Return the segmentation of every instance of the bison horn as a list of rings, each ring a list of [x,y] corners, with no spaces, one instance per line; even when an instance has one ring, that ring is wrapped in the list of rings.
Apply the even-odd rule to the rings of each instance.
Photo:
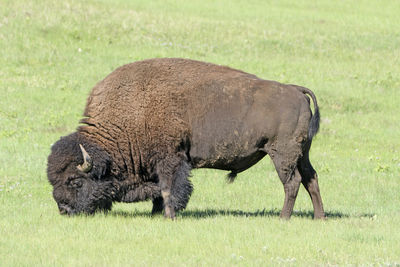
[[[84,148],[80,143],[79,145],[82,152],[83,160],[84,158],[84,163],[82,165],[78,165],[77,168],[81,171],[86,173],[90,171],[92,167],[92,160],[91,158]]]

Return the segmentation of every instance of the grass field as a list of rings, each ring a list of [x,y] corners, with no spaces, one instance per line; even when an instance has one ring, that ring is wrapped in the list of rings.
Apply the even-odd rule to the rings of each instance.
[[[160,1],[98,1],[0,0],[0,266],[124,266],[156,266],[163,265],[186,266],[227,266],[234,265],[255,266],[278,265],[373,265],[400,266],[400,5],[398,1],[328,1],[255,1]],[[312,89],[318,98],[322,117],[321,129],[312,145],[311,160],[319,175],[321,192],[328,221],[312,221],[312,203],[304,189],[300,189],[292,219],[284,222],[278,218],[284,197],[283,188],[268,157],[242,174],[231,185],[225,182],[225,172],[212,170],[195,170],[191,179],[195,189],[187,209],[179,214],[176,222],[150,216],[151,203],[116,204],[112,212],[106,215],[67,217],[59,216],[45,172],[50,147],[59,137],[74,131],[83,112],[86,98],[94,84],[120,65],[142,59],[154,57],[184,57],[226,65],[253,73],[263,78],[302,85]]]

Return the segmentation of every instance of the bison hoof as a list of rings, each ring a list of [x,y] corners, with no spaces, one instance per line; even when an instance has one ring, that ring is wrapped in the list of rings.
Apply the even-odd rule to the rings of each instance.
[[[175,219],[175,212],[173,208],[168,206],[167,205],[164,209],[164,214],[165,218],[169,218],[173,220]]]
[[[327,220],[327,217],[324,215],[314,215],[314,220]]]

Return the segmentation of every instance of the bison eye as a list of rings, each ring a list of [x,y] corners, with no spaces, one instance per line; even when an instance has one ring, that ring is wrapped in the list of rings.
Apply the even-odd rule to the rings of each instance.
[[[67,182],[68,186],[69,187],[74,188],[78,188],[82,187],[83,181],[82,183],[82,179],[76,178],[74,179],[69,179],[68,184]]]

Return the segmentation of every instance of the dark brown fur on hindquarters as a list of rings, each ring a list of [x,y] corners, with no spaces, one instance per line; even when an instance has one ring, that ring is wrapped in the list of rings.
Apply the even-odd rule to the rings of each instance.
[[[110,210],[113,202],[133,202],[147,200],[153,200],[153,214],[163,209],[166,217],[174,218],[175,212],[185,208],[192,192],[192,186],[188,178],[192,168],[212,168],[230,171],[229,181],[233,182],[237,174],[254,165],[267,154],[271,156],[285,191],[285,200],[281,215],[285,219],[291,215],[300,182],[305,186],[313,202],[315,218],[324,217],[316,172],[310,164],[308,154],[312,139],[319,129],[319,110],[315,94],[307,88],[261,79],[254,75],[219,65],[185,59],[152,59],[132,63],[118,68],[95,86],[88,98],[81,126],[74,133],[62,138],[54,144],[48,159],[47,175],[53,189],[53,195],[62,214],[93,213],[98,210]],[[310,111],[310,96],[313,102],[314,114]]]

